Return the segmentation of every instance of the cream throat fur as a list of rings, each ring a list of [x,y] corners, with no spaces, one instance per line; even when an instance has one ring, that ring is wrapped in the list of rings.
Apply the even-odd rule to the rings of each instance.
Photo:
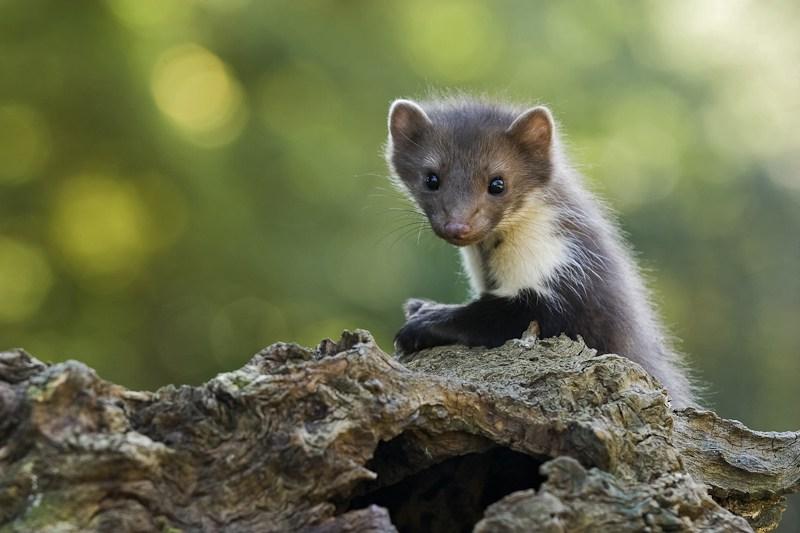
[[[569,241],[560,228],[558,209],[550,205],[539,195],[532,195],[525,200],[524,204],[513,212],[505,216],[492,235],[480,242],[461,249],[462,261],[475,294],[487,293],[498,296],[514,297],[524,290],[533,290],[544,298],[553,297],[550,285],[557,275],[571,263]]]

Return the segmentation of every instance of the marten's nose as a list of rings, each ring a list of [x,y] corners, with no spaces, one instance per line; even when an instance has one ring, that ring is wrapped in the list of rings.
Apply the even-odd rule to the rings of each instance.
[[[455,221],[450,221],[445,224],[444,229],[445,234],[448,238],[457,239],[462,239],[468,236],[472,229],[468,223]]]

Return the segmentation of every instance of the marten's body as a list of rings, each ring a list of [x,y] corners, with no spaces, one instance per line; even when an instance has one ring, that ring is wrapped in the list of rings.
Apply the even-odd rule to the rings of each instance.
[[[399,352],[411,352],[436,345],[457,344],[494,347],[521,335],[533,320],[538,322],[542,338],[565,333],[573,338],[579,335],[597,352],[621,354],[639,363],[665,385],[676,408],[694,404],[692,387],[648,299],[646,289],[630,252],[605,207],[583,186],[581,177],[563,160],[550,111],[541,107],[527,110],[463,99],[454,99],[422,105],[400,99],[392,105],[389,120],[390,133],[386,156],[395,177],[429,219],[433,232],[459,247],[477,299],[463,305],[444,305],[422,300],[410,300],[405,306],[407,322],[394,339]]]

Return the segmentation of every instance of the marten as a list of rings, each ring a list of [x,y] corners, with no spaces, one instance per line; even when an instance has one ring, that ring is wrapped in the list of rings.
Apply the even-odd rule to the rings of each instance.
[[[640,364],[664,385],[675,408],[696,405],[695,389],[682,362],[658,316],[630,250],[607,207],[584,186],[582,176],[572,168],[565,157],[551,111],[542,106],[528,108],[459,96],[420,103],[401,98],[390,105],[386,157],[395,185],[405,192],[427,218],[432,230],[439,237],[458,247],[476,298],[464,305],[449,305],[413,298],[404,304],[406,322],[394,339],[396,351],[403,355],[434,346],[454,344],[495,347],[520,336],[536,321],[542,338],[567,334],[603,354],[612,353],[624,356]]]

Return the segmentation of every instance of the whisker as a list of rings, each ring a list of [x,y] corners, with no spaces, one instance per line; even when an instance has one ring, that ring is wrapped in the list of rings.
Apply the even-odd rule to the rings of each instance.
[[[410,234],[424,226],[422,222],[418,220],[414,220],[412,221],[406,221],[398,226],[391,229],[388,232],[381,236],[375,244],[376,246],[382,244],[386,239],[399,234],[401,237],[407,233]]]
[[[427,225],[418,225],[420,226],[410,228],[403,232],[398,235],[389,247],[390,250],[394,248],[399,242],[412,235],[416,232],[419,236],[423,230],[426,229]]]

